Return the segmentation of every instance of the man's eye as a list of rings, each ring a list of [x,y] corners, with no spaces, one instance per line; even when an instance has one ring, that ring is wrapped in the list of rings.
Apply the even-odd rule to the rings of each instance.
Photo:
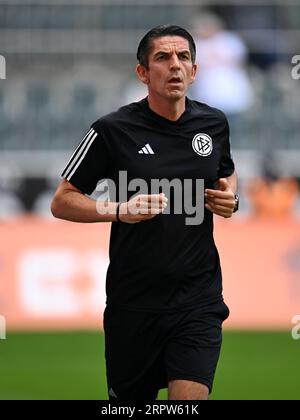
[[[189,59],[189,55],[187,54],[182,54],[181,53],[180,58],[184,60],[188,60]]]

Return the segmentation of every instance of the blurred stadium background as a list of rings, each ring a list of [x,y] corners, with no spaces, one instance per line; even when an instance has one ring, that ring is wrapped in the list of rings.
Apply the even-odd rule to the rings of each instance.
[[[72,151],[93,121],[121,105],[142,98],[146,93],[134,78],[135,52],[141,36],[151,27],[165,23],[176,23],[191,30],[197,41],[199,74],[205,84],[195,84],[189,97],[220,106],[227,113],[231,127],[233,152],[240,178],[241,211],[233,221],[216,220],[216,238],[223,263],[225,298],[231,309],[231,318],[225,323],[224,346],[212,399],[300,399],[300,342],[291,338],[292,318],[300,312],[300,209],[299,190],[300,168],[300,81],[292,77],[292,57],[300,54],[300,1],[248,0],[0,0],[0,54],[6,59],[6,79],[0,79],[0,399],[106,399],[102,320],[105,274],[108,258],[109,225],[75,225],[52,219],[49,207],[60,173]],[[4,337],[4,322],[6,326],[6,341]],[[167,397],[163,390],[159,398]]]

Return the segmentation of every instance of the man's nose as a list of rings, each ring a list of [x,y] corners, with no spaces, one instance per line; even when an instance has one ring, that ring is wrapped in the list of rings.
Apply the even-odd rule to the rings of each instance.
[[[173,54],[171,58],[170,64],[170,68],[173,69],[179,69],[180,67],[179,59],[178,58],[177,54]]]

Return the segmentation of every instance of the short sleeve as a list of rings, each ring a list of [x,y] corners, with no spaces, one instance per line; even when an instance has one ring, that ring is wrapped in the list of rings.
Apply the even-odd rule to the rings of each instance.
[[[221,154],[218,172],[218,177],[220,178],[224,178],[228,177],[234,173],[235,167],[232,157],[231,151],[230,136],[230,131],[228,122],[226,117],[224,115],[225,119],[225,122],[224,135],[222,144],[221,149]]]
[[[90,195],[96,188],[98,181],[106,177],[108,172],[109,164],[109,155],[105,141],[102,135],[92,126],[91,128],[76,148],[64,170],[61,175],[64,178],[81,191],[86,194]]]

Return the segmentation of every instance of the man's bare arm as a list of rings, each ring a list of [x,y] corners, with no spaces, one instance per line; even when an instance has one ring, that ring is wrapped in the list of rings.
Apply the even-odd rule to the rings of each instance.
[[[233,213],[235,206],[235,195],[237,191],[237,175],[235,171],[232,175],[226,178],[219,179],[217,189],[213,190],[209,189],[205,190],[205,194],[206,202],[205,207],[212,212],[220,216],[227,218],[231,217]]]
[[[232,175],[224,179],[228,180],[227,181],[233,193],[235,194],[237,193],[238,183],[237,174],[235,170]]]
[[[54,217],[65,220],[83,223],[108,222],[116,221],[116,214],[118,202],[96,201],[86,196],[78,189],[66,180],[62,180],[57,189],[51,204],[51,210]],[[161,193],[156,195],[139,195],[131,199],[127,202],[121,203],[119,211],[119,217],[122,222],[131,223],[137,223],[141,221],[150,219],[154,217],[165,209],[167,205],[167,198]]]
[[[97,204],[95,200],[93,200],[86,196],[78,189],[65,179],[63,179],[58,186],[51,204],[51,210],[54,217],[75,222],[87,223],[116,221],[116,211],[117,203],[110,203],[110,211],[107,215],[100,214],[97,210]]]

